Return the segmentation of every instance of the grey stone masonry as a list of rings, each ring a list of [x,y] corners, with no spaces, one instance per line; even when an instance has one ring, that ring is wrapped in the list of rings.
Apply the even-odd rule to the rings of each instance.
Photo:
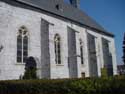
[[[66,19],[50,14],[47,12],[40,10],[40,13],[39,11],[31,10],[27,8],[20,7],[4,2],[0,0],[0,48],[2,44],[3,49],[0,52],[0,80],[7,80],[18,79],[24,74],[25,70],[25,63],[21,63],[17,62],[17,37],[19,30],[20,26],[24,26],[27,28],[28,34],[28,57],[34,57],[37,63],[37,75],[38,75],[40,79],[45,78],[53,79],[70,78],[75,77],[79,78],[82,77],[82,73],[85,73],[85,77],[91,77],[90,70],[89,60],[88,41],[87,42],[88,37],[87,35],[88,33],[95,37],[96,37],[95,42],[95,49],[96,53],[95,55],[97,59],[96,64],[97,62],[97,74],[100,78],[101,74],[101,68],[104,68],[104,63],[105,63],[103,50],[102,39],[103,38],[109,41],[108,43],[109,47],[109,52],[111,53],[112,57],[112,63],[113,75],[117,75],[117,66],[116,57],[115,44],[114,37],[110,36],[97,32],[93,31],[91,28],[87,28],[83,25],[80,25],[70,20]],[[60,39],[61,59],[61,64],[56,64],[55,58],[55,54],[54,37],[56,34],[60,35]],[[84,64],[81,64],[81,58],[77,56],[81,55],[80,54],[80,47],[79,40],[80,38],[83,42],[83,56]]]
[[[72,78],[77,78],[78,76],[77,63],[77,59],[76,46],[76,31],[68,27],[68,64],[69,72],[69,76]]]
[[[49,23],[43,19],[41,19],[41,68],[42,76],[41,74],[42,78],[50,78],[50,56],[49,49],[50,51],[49,46]]]

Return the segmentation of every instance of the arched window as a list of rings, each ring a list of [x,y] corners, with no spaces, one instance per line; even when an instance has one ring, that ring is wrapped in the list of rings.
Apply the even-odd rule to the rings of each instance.
[[[17,62],[20,63],[25,63],[28,55],[28,38],[27,34],[28,32],[26,27],[24,26],[20,27],[20,28],[18,32],[17,41]]]
[[[81,39],[80,40],[80,54],[81,60],[81,64],[84,64],[83,51],[83,43]]]
[[[23,36],[19,35],[17,37],[17,62],[22,62],[22,37]]]
[[[55,50],[55,58],[56,64],[61,64],[61,47],[60,42],[61,40],[59,35],[57,33],[54,38]]]
[[[25,63],[28,55],[28,37],[26,36],[24,36],[23,41],[23,60]]]

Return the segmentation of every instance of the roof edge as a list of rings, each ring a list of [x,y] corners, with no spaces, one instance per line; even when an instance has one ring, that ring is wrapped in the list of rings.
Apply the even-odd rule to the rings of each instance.
[[[109,32],[103,31],[93,27],[83,24],[75,20],[71,19],[67,17],[62,16],[52,12],[42,9],[36,6],[33,5],[35,4],[31,4],[18,0],[14,0],[10,1],[6,0],[0,0],[1,1],[8,2],[10,5],[10,2],[14,1],[12,2],[17,2],[21,4],[24,4],[30,7],[34,7],[33,8],[41,10],[52,14],[63,18],[74,22],[75,24],[79,24],[80,26],[85,27],[89,29],[94,30],[94,32],[97,32],[102,34],[105,35],[112,37],[115,37],[115,35]]]

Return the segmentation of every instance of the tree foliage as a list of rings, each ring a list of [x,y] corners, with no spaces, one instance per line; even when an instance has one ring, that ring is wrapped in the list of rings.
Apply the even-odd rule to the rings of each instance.
[[[24,79],[37,79],[36,70],[36,68],[27,68],[25,71],[23,78]]]
[[[37,77],[36,70],[37,70],[36,66],[36,62],[34,58],[33,57],[29,57],[26,62],[25,67],[25,72],[23,78],[24,79],[37,79]]]
[[[125,65],[125,34],[124,32],[123,44],[123,61]]]

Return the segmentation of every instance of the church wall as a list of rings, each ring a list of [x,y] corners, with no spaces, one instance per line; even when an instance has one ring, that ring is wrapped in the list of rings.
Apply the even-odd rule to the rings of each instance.
[[[7,9],[6,10],[11,12],[7,20],[12,23],[10,25],[8,22],[9,27],[8,28],[7,27],[8,31],[4,37],[4,40],[6,40],[6,51],[5,54],[9,54],[5,57],[4,55],[3,60],[5,60],[3,64],[6,68],[3,69],[6,69],[3,74],[4,74],[3,77],[7,76],[6,79],[19,79],[19,75],[23,75],[24,69],[25,64],[18,64],[16,61],[16,38],[18,30],[22,25],[26,26],[28,30],[29,34],[29,52],[28,56],[32,56],[38,59],[39,61],[39,63],[41,63],[41,44],[40,42],[41,38],[40,34],[41,30],[41,19],[45,19],[46,21],[50,22],[49,31],[50,32],[49,36],[50,46],[49,46],[51,50],[50,53],[51,65],[51,78],[68,78],[67,58],[67,27],[64,22],[55,18],[36,12],[25,9],[14,7],[4,3],[0,2],[1,6]],[[55,62],[55,56],[54,49],[51,48],[54,48],[54,35],[58,33],[60,36],[61,34],[61,42],[62,46],[61,48],[62,64],[60,65],[56,65]],[[41,67],[39,66],[38,67],[38,75],[41,76],[41,72],[40,71]],[[11,35],[7,33],[11,31]],[[8,15],[8,14],[6,11],[6,15]],[[7,39],[8,37],[8,35],[10,39]],[[7,45],[11,45],[11,47],[10,47]],[[5,10],[1,10],[4,12]],[[11,38],[11,42],[9,41]],[[11,74],[9,73],[7,72],[11,72]],[[42,64],[39,64],[37,65],[41,65]],[[4,59],[7,58],[6,60]],[[7,8],[8,7],[10,8]],[[4,18],[3,19],[4,21]],[[4,29],[5,31],[5,28]],[[6,36],[6,39],[5,38]]]
[[[6,45],[5,40],[5,33],[7,32],[4,32],[8,30],[5,28],[9,25],[5,23],[8,23],[8,18],[7,20],[8,16],[9,15],[5,15],[7,12],[7,11],[3,11],[5,10],[7,9],[4,9],[4,8],[0,6],[0,10],[2,10],[4,10],[2,11],[0,13],[0,46],[3,45],[4,49],[3,48],[0,52],[0,79],[4,79],[4,75],[3,77],[4,73],[3,72],[5,68],[3,67],[5,67],[3,63],[5,62],[5,57],[4,59],[5,55],[5,43]],[[8,12],[8,13],[9,13],[10,12]]]
[[[68,66],[68,62],[67,64],[68,60],[68,48],[67,33],[67,28],[66,23],[58,19],[53,18],[49,21],[53,23],[53,24],[54,25],[50,24],[50,54],[51,64],[50,62],[51,66],[51,78],[67,78],[69,77]],[[55,60],[55,56],[54,39],[55,34],[59,34],[61,38],[61,43],[60,41],[61,45],[61,64],[56,64]]]
[[[41,36],[41,39],[40,37],[41,40],[40,39],[41,42],[41,66],[40,64],[41,68],[41,77],[44,78],[50,78],[50,55],[49,51],[50,53],[49,44],[49,23],[43,19],[41,19],[41,34],[40,32]]]
[[[73,29],[69,27],[67,28],[68,34],[68,61],[69,75],[70,78],[77,78],[78,76],[78,64],[76,63],[77,61],[77,55],[76,42],[76,32],[78,32]]]
[[[104,38],[108,40],[109,41],[110,51],[112,53],[113,67],[113,72],[115,76],[117,73],[117,65],[116,58],[115,45],[114,38],[101,34],[94,32],[91,30],[87,28],[82,27],[69,23],[68,25],[75,30],[78,31],[76,34],[77,39],[76,37],[77,44],[76,42],[77,48],[77,55],[80,55],[80,51],[79,47],[80,47],[79,43],[79,39],[82,39],[83,41],[83,45],[84,53],[83,51],[84,57],[84,64],[79,63],[81,62],[80,57],[77,57],[78,69],[78,77],[81,77],[81,74],[82,72],[85,73],[85,76],[88,77],[90,76],[89,71],[89,63],[88,56],[89,58],[88,53],[88,48],[87,37],[87,33],[88,33],[94,36],[95,37],[96,47],[96,54],[97,60],[98,72],[98,76],[101,76],[101,68],[104,68],[103,52],[102,49],[102,38]]]
[[[4,23],[8,26],[4,27],[4,31],[5,35],[4,34],[4,39],[3,39],[5,43],[4,52],[4,57],[0,57],[5,60],[4,61],[2,64],[4,66],[2,70],[3,70],[1,77],[3,77],[3,79],[19,79],[19,76],[24,74],[24,68],[25,64],[20,64],[16,62],[16,56],[17,50],[16,46],[17,41],[16,41],[18,30],[22,25],[25,25],[27,27],[29,34],[29,41],[28,39],[29,45],[28,43],[29,49],[29,56],[33,56],[39,58],[41,56],[39,52],[40,52],[40,42],[39,40],[40,36],[39,31],[40,33],[40,20],[35,20],[31,17],[33,17],[33,13],[28,14],[27,11],[20,9],[16,9],[16,8],[0,2],[0,4],[2,8],[0,9],[0,13],[3,12],[7,12],[3,14],[6,16],[4,17],[9,16],[6,18],[2,18],[3,20],[7,20],[9,21]],[[36,24],[31,24],[34,23]],[[36,36],[38,37],[33,37]]]
[[[104,37],[110,41],[110,49],[113,55],[113,62],[114,74],[116,74],[116,59],[115,48],[114,39],[110,37],[96,33],[91,30],[88,30],[87,28],[76,25],[71,22],[67,20],[63,20],[40,13],[33,11],[17,7],[11,6],[7,4],[0,1],[0,45],[2,44],[4,47],[2,51],[1,53],[0,51],[0,79],[19,79],[19,75],[23,75],[24,71],[25,64],[18,64],[16,61],[16,41],[18,29],[23,25],[27,27],[29,35],[28,45],[29,49],[28,52],[29,52],[28,56],[32,56],[36,58],[37,59],[38,67],[37,65],[38,70],[38,74],[40,78],[42,78],[41,65],[41,59],[42,55],[41,50],[41,39],[42,39],[40,34],[41,30],[41,19],[45,19],[49,24],[49,46],[50,52],[49,50],[50,60],[50,74],[50,78],[69,78],[68,59],[68,32],[67,27],[70,27],[76,31],[76,49],[77,55],[80,55],[79,40],[80,39],[84,40],[83,41],[83,47],[84,53],[83,51],[84,57],[84,63],[82,66],[80,57],[77,57],[77,61],[78,77],[81,77],[81,73],[84,72],[86,77],[89,77],[89,68],[87,41],[87,33],[89,33],[95,36],[96,36],[96,43],[98,71],[98,75],[101,76],[101,69],[103,66],[103,54],[102,50],[101,37]],[[54,40],[54,35],[58,33],[61,37],[61,60],[62,64],[58,65],[55,63],[55,59]]]
[[[81,77],[81,74],[84,73],[85,73],[85,77],[89,77],[89,71],[88,58],[88,54],[87,39],[87,35],[86,28],[78,26],[69,22],[68,25],[68,26],[76,31],[76,48],[77,52],[76,55],[78,55],[77,58],[77,65],[78,69],[77,67],[78,71],[78,77]],[[83,54],[84,64],[81,64],[81,58],[79,57],[80,55],[80,40],[79,42],[80,38],[83,42]]]
[[[88,33],[89,33],[93,35],[97,38],[96,40],[96,44],[97,58],[98,62],[97,60],[98,64],[98,72],[99,74],[97,75],[101,76],[101,68],[104,68],[104,61],[103,57],[102,44],[102,38],[104,38],[109,41],[109,49],[112,55],[113,70],[113,74],[116,75],[117,73],[117,67],[116,54],[115,45],[114,38],[106,36],[107,35],[103,35],[96,33],[92,32],[94,31],[88,30],[87,29]]]
[[[15,40],[16,42],[15,38],[16,34],[14,31],[14,27],[12,21],[11,21],[13,17],[12,14],[12,7],[5,5],[7,4],[1,3],[0,4],[0,23],[2,23],[2,25],[0,25],[0,33],[1,33],[3,34],[0,34],[1,40],[1,44],[3,45],[3,49],[1,53],[0,60],[1,66],[0,64],[1,73],[0,78],[1,80],[6,79],[12,79],[16,78],[15,79],[18,77],[19,79],[19,75],[16,74],[20,73],[18,71],[22,72],[20,71],[22,71],[22,66],[18,67],[18,65],[15,72],[15,67],[13,67],[13,64],[17,64],[15,62],[15,56],[16,54],[14,53],[16,48],[15,48],[16,43]]]

